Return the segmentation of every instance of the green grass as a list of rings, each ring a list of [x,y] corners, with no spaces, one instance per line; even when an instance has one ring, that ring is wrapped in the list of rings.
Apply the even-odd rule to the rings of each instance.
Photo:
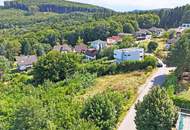
[[[145,83],[147,79],[154,71],[153,72],[139,71],[134,71],[136,72],[131,72],[123,74],[119,74],[106,76],[97,78],[95,84],[84,91],[82,94],[78,95],[73,99],[83,104],[88,98],[92,97],[97,94],[105,92],[111,89],[119,92],[122,94],[130,93],[130,95],[126,101],[124,106],[123,107],[123,111],[119,118],[118,124],[119,123],[123,120],[123,119],[127,112],[133,104],[135,101],[138,95],[138,89]]]

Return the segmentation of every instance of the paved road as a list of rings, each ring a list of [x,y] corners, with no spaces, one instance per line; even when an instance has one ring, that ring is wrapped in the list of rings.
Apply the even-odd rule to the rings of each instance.
[[[134,121],[136,114],[135,108],[134,108],[136,103],[139,101],[142,101],[144,96],[148,94],[148,93],[151,89],[153,87],[157,85],[162,85],[165,80],[166,75],[170,74],[169,73],[169,70],[173,70],[175,68],[168,68],[164,65],[163,67],[158,69],[153,75],[153,76],[148,79],[147,80],[145,84],[140,88],[138,93],[139,95],[134,105],[131,107],[123,121],[120,125],[118,129],[119,130],[136,130],[136,126]]]

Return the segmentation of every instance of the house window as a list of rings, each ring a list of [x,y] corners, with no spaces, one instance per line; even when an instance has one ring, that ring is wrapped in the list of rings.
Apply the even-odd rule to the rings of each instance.
[[[128,56],[131,56],[129,53]]]

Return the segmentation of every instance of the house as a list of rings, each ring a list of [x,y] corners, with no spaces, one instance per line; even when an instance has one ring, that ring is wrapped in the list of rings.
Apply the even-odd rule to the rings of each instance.
[[[114,50],[114,58],[115,58],[117,62],[128,61],[139,61],[144,59],[144,49],[142,48],[124,48],[126,49],[122,49]]]
[[[122,38],[119,36],[111,36],[113,37],[108,37],[107,40],[107,44],[110,45],[115,44],[119,42],[122,42]]]
[[[181,27],[181,28],[186,29],[190,29],[190,23],[183,23]]]
[[[35,62],[37,62],[37,56],[33,55],[28,55],[30,56],[18,56],[16,57],[16,61],[18,68],[19,71],[23,71],[27,70],[27,69],[32,67]]]
[[[151,37],[151,32],[145,29],[140,29],[139,31],[135,32],[135,36],[137,40],[150,40],[152,36]]]
[[[176,44],[178,40],[177,38],[171,38],[173,39],[169,39],[166,41],[166,45],[165,48],[168,49],[172,46],[170,45]]]
[[[54,46],[53,50],[59,51],[62,52],[71,52],[72,50],[72,49],[69,45],[65,44],[61,45],[58,45]]]
[[[82,43],[78,45],[77,44],[74,48],[74,51],[78,53],[85,53],[86,52],[88,48],[87,45],[86,45]]]
[[[153,27],[148,30],[155,36],[159,37],[163,35],[164,31],[164,29],[160,28]]]
[[[184,30],[183,28],[178,28],[174,31],[176,31],[176,37],[179,37],[177,38],[181,37],[182,34]]]
[[[118,36],[122,37],[129,36],[133,36],[133,34],[129,33],[119,33]]]
[[[87,60],[95,60],[96,59],[97,51],[95,48],[90,48],[89,50],[88,48],[85,54]]]
[[[95,41],[89,42],[92,48],[94,48],[99,51],[100,50],[106,47],[107,47],[107,42],[101,40],[97,40]]]

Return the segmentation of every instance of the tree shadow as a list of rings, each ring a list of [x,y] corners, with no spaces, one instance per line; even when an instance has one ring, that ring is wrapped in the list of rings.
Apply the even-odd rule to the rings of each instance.
[[[162,86],[165,80],[167,75],[160,75],[156,77],[150,82],[153,82],[153,86]]]

